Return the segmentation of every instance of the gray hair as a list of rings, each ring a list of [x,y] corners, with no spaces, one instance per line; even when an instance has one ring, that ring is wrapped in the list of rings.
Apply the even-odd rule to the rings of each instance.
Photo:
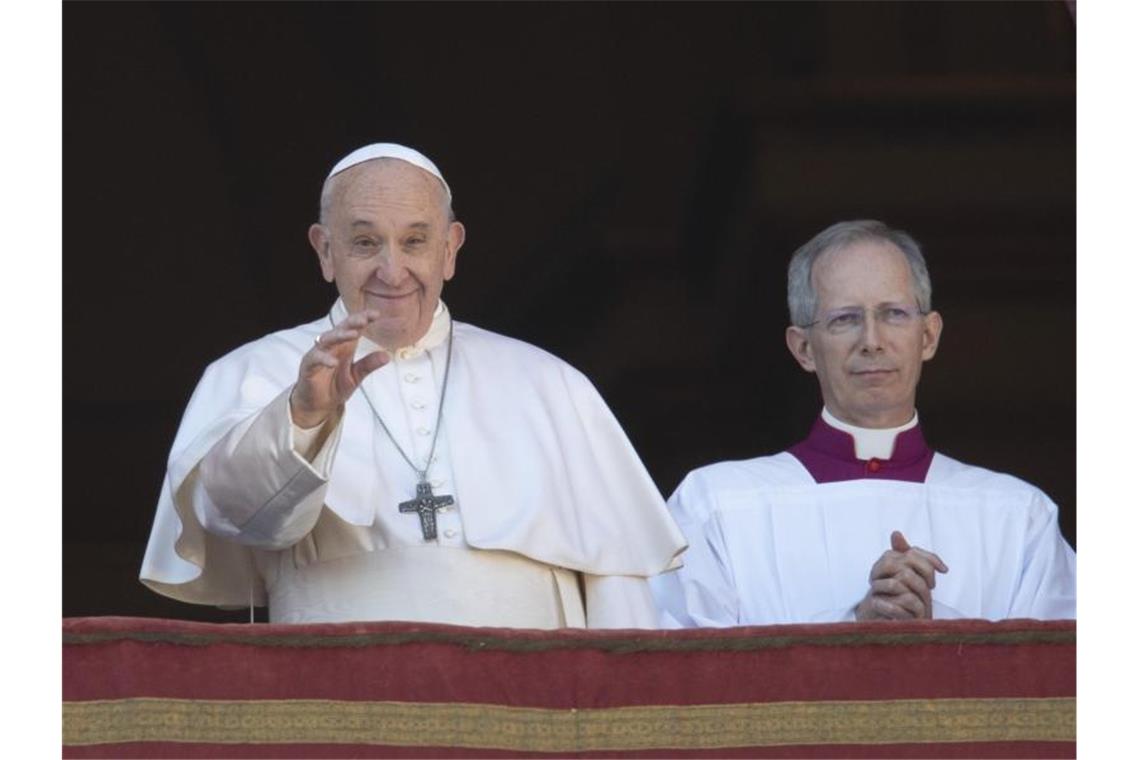
[[[927,266],[919,245],[907,232],[894,229],[877,220],[855,220],[836,223],[816,235],[793,254],[788,269],[788,307],[792,325],[805,327],[813,322],[818,303],[811,276],[816,261],[827,252],[844,248],[858,242],[879,241],[891,243],[903,253],[907,261],[919,309],[924,313],[932,309],[932,285]]]
[[[341,176],[339,172],[326,178],[322,186],[319,202],[319,213],[318,220],[321,225],[326,225],[332,204],[333,195],[337,178]],[[449,193],[443,191],[446,216],[449,223],[456,221]],[[401,160],[396,158],[380,158],[371,160],[386,161]],[[442,191],[443,186],[441,182],[440,186]]]

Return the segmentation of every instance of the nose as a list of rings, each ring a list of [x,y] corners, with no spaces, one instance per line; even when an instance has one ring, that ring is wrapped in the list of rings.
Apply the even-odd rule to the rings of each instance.
[[[376,266],[373,273],[374,277],[387,286],[398,286],[404,283],[408,276],[408,269],[404,253],[398,250],[388,249],[376,257]]]
[[[883,351],[882,340],[882,328],[875,312],[871,311],[870,313],[865,315],[861,335],[861,350],[867,353]]]

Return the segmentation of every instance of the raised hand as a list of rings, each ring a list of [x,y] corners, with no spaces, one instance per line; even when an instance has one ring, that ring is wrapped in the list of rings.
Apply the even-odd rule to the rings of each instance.
[[[891,549],[883,554],[872,567],[869,576],[870,587],[866,595],[856,608],[856,618],[860,620],[883,619],[928,619],[932,617],[932,590],[936,584],[936,573],[947,573],[949,568],[936,554],[920,548],[911,546],[901,532],[893,531],[890,538]]]
[[[313,347],[302,357],[297,382],[290,396],[290,409],[294,423],[303,428],[312,428],[321,424],[338,412],[367,375],[390,361],[390,355],[377,350],[358,360],[354,360],[357,345],[365,327],[380,316],[375,310],[365,310],[348,316],[331,330],[318,336]]]

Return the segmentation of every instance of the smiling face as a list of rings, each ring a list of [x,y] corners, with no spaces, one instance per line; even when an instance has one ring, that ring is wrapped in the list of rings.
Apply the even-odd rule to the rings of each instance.
[[[906,424],[914,414],[916,390],[923,362],[934,356],[942,328],[941,318],[936,311],[907,320],[879,319],[876,314],[887,315],[905,310],[916,310],[917,300],[906,257],[894,244],[879,240],[867,240],[826,252],[815,262],[811,277],[818,302],[811,327],[790,326],[786,332],[787,346],[804,369],[817,375],[826,407],[838,419],[861,427],[886,428]],[[849,310],[863,310],[862,325],[856,329],[829,330],[828,317]]]
[[[367,327],[365,335],[383,347],[393,349],[413,344],[428,331],[444,282],[454,275],[456,257],[465,237],[462,224],[448,221],[446,199],[441,182],[426,172],[399,159],[380,159],[363,162],[336,176],[326,220],[309,228],[309,239],[318,256],[325,280],[335,283],[349,314],[372,308],[381,316]]]

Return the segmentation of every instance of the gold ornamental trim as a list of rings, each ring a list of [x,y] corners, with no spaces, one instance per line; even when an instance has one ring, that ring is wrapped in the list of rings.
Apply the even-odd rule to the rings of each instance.
[[[1014,698],[752,703],[684,706],[636,706],[599,709],[549,709],[480,704],[318,700],[265,700],[247,701],[137,698],[63,703],[63,740],[65,747],[135,742],[250,744],[353,744],[416,747],[450,747],[560,753],[617,750],[703,749],[797,745],[990,742],[1059,742],[1076,741],[1075,698]]]

